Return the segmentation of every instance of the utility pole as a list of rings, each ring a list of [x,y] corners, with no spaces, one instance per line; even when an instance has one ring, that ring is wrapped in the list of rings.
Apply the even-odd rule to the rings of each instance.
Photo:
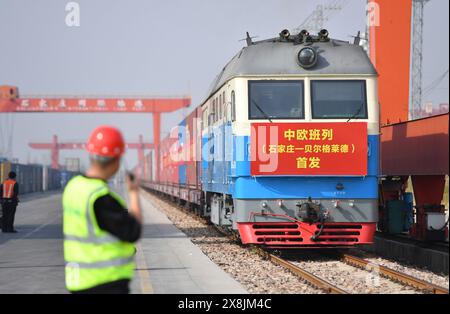
[[[419,118],[422,111],[422,104],[423,100],[422,97],[423,91],[422,87],[423,53],[423,46],[424,6],[430,0],[413,0],[413,4],[412,47],[412,53],[411,82],[410,119],[415,119]]]

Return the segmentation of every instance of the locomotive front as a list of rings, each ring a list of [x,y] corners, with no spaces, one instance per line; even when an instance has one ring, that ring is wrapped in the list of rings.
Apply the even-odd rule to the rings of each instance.
[[[291,36],[288,31],[282,31],[279,37],[254,43],[249,37],[246,47],[228,63],[216,81],[209,101],[203,107],[205,148],[211,153],[211,145],[223,146],[223,152],[214,152],[215,160],[204,163],[202,180],[211,212],[211,219],[215,224],[231,226],[238,231],[243,243],[261,244],[273,247],[344,247],[372,243],[378,217],[379,130],[379,110],[377,96],[377,74],[365,51],[358,45],[329,38],[325,29],[313,37],[306,31]],[[218,94],[225,104],[222,123],[212,116],[221,108],[215,107]],[[224,158],[220,162],[217,154],[222,154]],[[229,102],[224,101],[229,94]],[[212,144],[206,144],[212,138]]]

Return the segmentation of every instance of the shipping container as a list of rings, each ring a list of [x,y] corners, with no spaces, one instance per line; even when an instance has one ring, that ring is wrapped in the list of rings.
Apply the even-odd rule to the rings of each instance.
[[[26,165],[13,163],[11,166],[11,171],[14,171],[16,174],[16,180],[19,184],[20,190],[19,188],[20,194],[24,194],[29,193],[38,192],[42,191],[42,178],[43,180],[42,171],[42,166],[36,165]]]
[[[16,172],[16,179],[19,184],[19,191],[20,195],[31,193],[54,190],[58,190],[64,187],[71,178],[78,174],[78,172],[57,170],[39,165],[28,165],[6,162],[2,162],[0,165],[0,182],[6,180],[10,171]]]
[[[153,152],[151,151],[145,158],[144,163],[145,163],[144,167],[145,171],[145,173],[143,181],[147,181],[149,182],[154,180],[153,175]]]
[[[61,172],[58,170],[51,168],[47,168],[48,170],[48,184],[47,189],[50,190],[56,190],[61,188]]]
[[[178,151],[178,140],[173,134],[177,131],[173,130],[171,131],[172,136],[167,137],[163,139],[160,145],[161,149],[159,150],[160,156],[160,166],[155,170],[159,172],[159,182],[165,183],[178,184],[179,180],[179,176],[178,167],[179,163],[177,159]]]
[[[11,164],[8,162],[4,162],[0,163],[0,182],[2,182],[6,180],[11,169]]]
[[[67,171],[74,172],[80,172],[81,166],[80,159],[78,158],[66,158],[65,161],[65,168]]]
[[[194,188],[200,189],[200,179],[198,170],[200,165],[201,155],[201,133],[200,116],[201,108],[197,108],[190,113],[186,119],[186,127],[185,131],[186,133],[185,137],[188,141],[185,145],[185,150],[188,152],[184,154],[186,156],[185,160],[186,170],[186,183],[189,187]]]

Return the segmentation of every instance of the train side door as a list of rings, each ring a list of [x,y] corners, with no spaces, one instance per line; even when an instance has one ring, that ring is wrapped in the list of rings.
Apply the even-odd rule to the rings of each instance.
[[[231,101],[229,102],[225,101],[225,117],[226,119],[224,133],[225,137],[224,144],[224,183],[228,186],[231,182],[230,178],[231,174],[231,163],[233,159],[233,145],[232,122],[232,105]]]
[[[213,183],[214,175],[214,156],[215,158],[214,143],[215,139],[214,138],[214,132],[213,127],[214,129],[215,113],[215,101],[213,101],[212,111],[209,113],[208,118],[208,151],[208,173],[207,178],[208,184],[212,184]]]

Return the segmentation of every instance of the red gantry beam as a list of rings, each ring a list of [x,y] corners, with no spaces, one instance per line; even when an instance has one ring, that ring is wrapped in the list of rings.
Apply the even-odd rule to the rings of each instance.
[[[153,113],[153,121],[154,147],[158,150],[160,143],[161,114],[175,111],[189,106],[191,102],[191,97],[173,97],[169,98],[159,97],[150,98],[146,97],[45,97],[19,97],[18,88],[14,86],[0,86],[0,113]],[[156,154],[155,161],[158,169],[159,165],[159,154]],[[158,171],[155,174],[155,179],[158,180]]]
[[[12,86],[0,86],[0,112],[18,113],[22,112],[71,113],[104,113],[108,112],[137,113],[162,113],[175,111],[189,106],[191,101],[190,97],[158,98],[136,97],[98,97],[94,98],[86,97],[20,97],[19,99],[17,88]]]
[[[105,113],[109,112],[134,113],[156,113],[171,112],[189,106],[190,102],[190,98],[180,98],[176,99],[162,98],[149,99],[131,98],[101,98],[97,99],[77,98],[21,98],[0,103],[0,112],[24,112],[67,113]]]

